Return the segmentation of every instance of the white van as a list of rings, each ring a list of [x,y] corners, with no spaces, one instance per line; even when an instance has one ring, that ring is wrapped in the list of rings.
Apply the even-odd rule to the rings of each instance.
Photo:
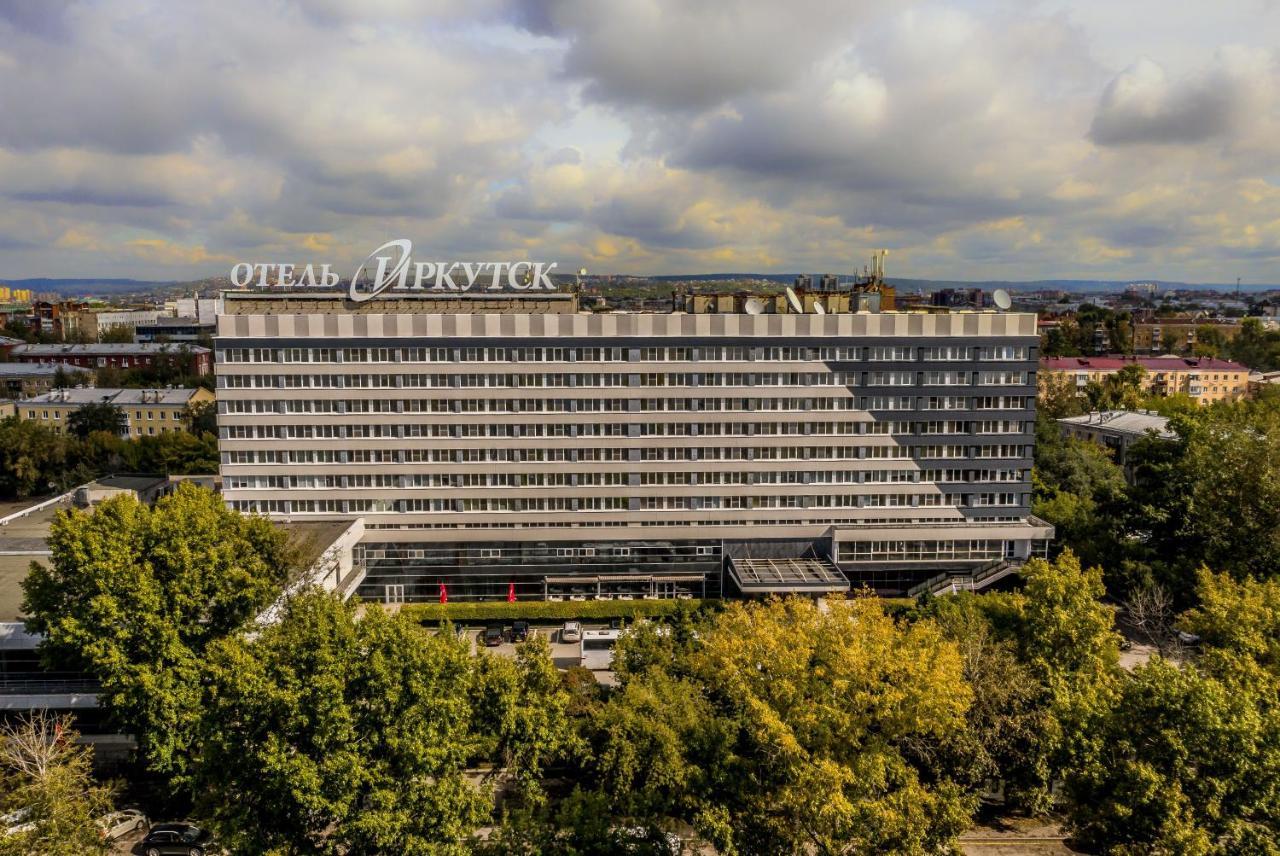
[[[580,666],[592,670],[608,670],[612,668],[614,652],[621,631],[616,629],[609,630],[583,630],[580,645]]]

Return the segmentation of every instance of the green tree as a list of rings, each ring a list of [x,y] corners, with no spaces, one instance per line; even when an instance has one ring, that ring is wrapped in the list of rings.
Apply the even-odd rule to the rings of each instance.
[[[1051,781],[1094,762],[1102,751],[1100,727],[1114,703],[1119,677],[1119,637],[1114,628],[1113,610],[1101,602],[1105,594],[1100,567],[1085,568],[1069,549],[1051,563],[1040,558],[1029,561],[1023,571],[1025,583],[1018,605],[1016,637],[1021,648],[1019,657],[1047,694],[1047,705],[1051,720],[1043,735],[1049,749],[1043,795],[1047,803],[1047,787]]]
[[[1191,664],[1181,669],[1157,658],[1124,679],[1117,704],[1098,729],[1099,755],[1070,779],[1069,827],[1086,847],[1105,853],[1143,853],[1230,856],[1280,853],[1280,718],[1274,677],[1239,663],[1226,674],[1214,676]]]
[[[406,618],[371,609],[357,622],[354,607],[316,590],[292,597],[281,621],[250,640],[239,636],[218,641],[210,650],[212,688],[198,777],[204,800],[231,849],[236,853],[466,854],[466,839],[487,815],[490,800],[463,776],[467,763],[483,745],[467,695],[475,679],[475,664],[464,645],[447,634],[430,635]]]
[[[0,495],[7,499],[25,499],[29,497],[63,490],[75,483],[75,479],[84,474],[80,469],[73,439],[64,436],[37,422],[13,416],[0,421]]]
[[[1179,517],[1181,539],[1190,549],[1181,559],[1192,567],[1202,564],[1231,572],[1238,577],[1275,575],[1280,554],[1280,410],[1247,404],[1215,408],[1194,419],[1179,420],[1176,428],[1184,439],[1176,466],[1183,471],[1180,480],[1189,487],[1185,496],[1171,512]]]
[[[1121,548],[1120,543],[1123,536],[1121,512],[1128,498],[1123,470],[1112,461],[1109,450],[1097,443],[1064,436],[1058,423],[1041,415],[1036,422],[1036,458],[1033,473],[1033,513],[1056,526],[1056,545],[1077,551],[1088,564],[1112,559]]]
[[[265,519],[242,516],[226,508],[216,494],[185,483],[150,509],[129,495],[109,499],[90,512],[75,510],[60,512],[51,527],[49,565],[34,563],[23,585],[28,628],[45,636],[40,648],[47,663],[86,669],[103,683],[98,702],[120,726],[136,736],[145,762],[155,772],[180,776],[186,769],[200,713],[205,649],[212,641],[235,631],[276,597],[290,570],[291,558],[285,536]]]
[[[203,401],[189,405],[184,415],[184,419],[192,433],[197,435],[206,434],[217,435],[217,410],[216,403],[212,401]]]
[[[966,679],[975,698],[968,712],[969,727],[963,734],[973,745],[947,759],[960,774],[959,764],[968,761],[970,787],[979,787],[989,778],[1002,781],[1006,805],[1013,810],[1033,812],[1043,810],[1049,799],[1051,745],[1045,740],[1053,725],[1046,692],[1029,666],[1018,659],[1019,648],[1007,624],[1003,629],[994,618],[997,612],[1019,609],[1022,596],[959,594],[955,596],[932,599],[927,614],[936,620],[947,638],[955,643],[961,655]]]
[[[93,433],[102,432],[117,436],[123,435],[127,431],[128,423],[127,416],[123,410],[107,402],[94,402],[78,407],[67,416],[66,427],[71,434],[83,440]]]
[[[109,328],[99,334],[99,341],[103,343],[134,343],[134,330],[128,326],[120,325],[109,327]]]
[[[112,788],[95,783],[91,774],[91,749],[80,742],[68,716],[56,717],[42,711],[12,719],[0,728],[0,789],[6,812],[19,812],[18,831],[0,837],[0,856],[82,856],[109,851],[94,823],[96,819],[111,809]]]

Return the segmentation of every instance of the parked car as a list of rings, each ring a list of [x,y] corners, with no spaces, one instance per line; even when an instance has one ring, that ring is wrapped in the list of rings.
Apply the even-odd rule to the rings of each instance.
[[[134,831],[140,831],[146,829],[148,825],[147,817],[140,811],[135,809],[123,809],[100,817],[96,822],[104,841],[113,842]]]
[[[560,641],[563,643],[573,643],[580,642],[582,629],[580,622],[574,621],[566,621],[562,629],[560,635]]]
[[[495,647],[501,645],[504,640],[504,627],[500,624],[491,624],[484,629],[483,637],[485,646],[490,647]]]
[[[522,642],[526,641],[530,633],[530,626],[528,621],[521,620],[517,620],[512,623],[510,636],[512,642]]]
[[[620,618],[612,618],[609,622],[609,630],[619,630],[623,629],[623,620]]]
[[[153,826],[145,838],[132,849],[134,856],[205,856],[209,854],[222,852],[209,831],[188,823],[165,823]]]

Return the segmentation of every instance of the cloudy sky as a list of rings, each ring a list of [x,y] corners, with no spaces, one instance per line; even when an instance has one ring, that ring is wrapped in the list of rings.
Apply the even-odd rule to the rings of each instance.
[[[955,0],[941,3],[900,0],[225,0],[219,2],[0,0],[0,277],[119,276],[160,279],[224,275],[236,261],[335,263],[346,272],[386,239],[411,237],[419,259],[534,259],[601,272],[851,271],[877,247],[890,248],[890,274],[940,278],[1143,278],[1280,283],[1280,4],[1275,0]]]

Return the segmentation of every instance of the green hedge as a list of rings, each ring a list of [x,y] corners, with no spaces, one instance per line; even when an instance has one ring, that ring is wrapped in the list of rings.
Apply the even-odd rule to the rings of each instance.
[[[456,623],[470,623],[488,621],[521,619],[534,621],[592,620],[617,618],[658,617],[674,614],[678,609],[698,608],[713,602],[698,600],[667,600],[602,601],[555,601],[477,602],[410,604],[402,607],[401,612],[424,624],[435,624],[446,619]]]

